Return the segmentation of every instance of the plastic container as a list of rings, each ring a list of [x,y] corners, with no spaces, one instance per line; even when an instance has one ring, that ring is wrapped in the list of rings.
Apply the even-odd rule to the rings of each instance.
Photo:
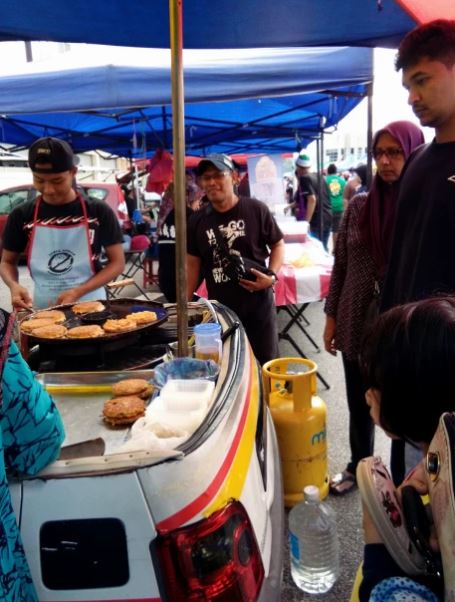
[[[195,350],[196,358],[206,360],[212,360],[218,363],[221,362],[222,353],[221,330],[221,325],[214,323],[202,323],[204,324],[199,324],[194,327],[195,343]]]
[[[138,419],[133,425],[132,432],[134,434],[144,431],[148,431],[164,439],[162,432],[168,432],[171,437],[181,437],[183,432],[189,437],[202,423],[207,413],[207,408],[200,405],[193,410],[171,410],[167,408],[165,400],[159,394],[148,407],[144,417]]]
[[[187,358],[179,358],[159,364],[154,370],[153,383],[156,387],[161,388],[170,380],[189,379],[189,380],[200,379],[206,379],[212,381],[217,379],[219,372],[219,365],[215,362],[211,360],[203,360],[186,357]]]
[[[283,478],[285,506],[291,507],[303,499],[303,491],[306,485],[316,485],[319,489],[321,499],[325,498],[329,491],[329,482],[326,431],[326,404],[317,394],[317,384],[316,380],[317,366],[315,362],[307,359],[288,357],[269,361],[264,365],[262,370],[265,396],[270,408],[278,439]]]
[[[211,381],[199,379],[190,380],[178,379],[167,381],[160,393],[165,409],[172,411],[192,411],[202,409],[207,409],[211,400],[214,391],[215,383]]]
[[[318,487],[311,485],[304,488],[304,500],[293,507],[289,514],[289,534],[291,570],[291,575],[294,582],[302,591],[313,594],[321,594],[330,590],[339,576],[339,546],[335,513],[328,505],[320,500]]]

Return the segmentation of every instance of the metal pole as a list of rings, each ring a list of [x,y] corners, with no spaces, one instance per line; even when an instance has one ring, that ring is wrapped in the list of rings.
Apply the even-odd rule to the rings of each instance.
[[[31,41],[25,41],[24,43],[25,47],[26,59],[27,62],[33,62],[33,58]]]
[[[162,136],[163,144],[164,148],[168,148],[168,140],[167,123],[166,118],[167,120],[166,111],[166,107],[162,106],[161,110],[162,116],[162,122],[163,132]]]
[[[145,207],[140,196],[139,185],[139,178],[136,158],[137,156],[137,139],[136,124],[133,120],[133,152],[134,156],[132,160],[133,170],[133,178],[132,187],[134,191],[135,200],[136,208],[141,209],[141,210]]]
[[[369,190],[372,180],[372,155],[371,155],[373,135],[373,117],[372,119],[373,111],[373,82],[370,82],[367,86],[367,187]]]
[[[320,236],[320,240],[323,241],[324,229],[324,208],[322,188],[325,184],[323,180],[323,176],[322,173],[324,166],[324,125],[321,118],[320,146],[320,163],[318,167],[318,177],[319,199],[318,201],[320,205],[319,224]]]
[[[319,239],[322,241],[323,231],[323,215],[321,193],[320,170],[321,172],[321,138],[319,134],[316,140],[316,172],[317,192],[317,196],[316,203],[317,201],[318,216],[318,220],[317,227],[319,235]]]
[[[188,351],[188,317],[186,263],[186,213],[185,190],[185,168],[184,164],[185,150],[184,115],[183,57],[182,49],[183,45],[182,20],[182,0],[169,0],[170,26],[171,56],[172,99],[173,121],[173,157],[174,179],[174,196],[176,235],[176,274],[177,306],[178,356],[186,356]]]

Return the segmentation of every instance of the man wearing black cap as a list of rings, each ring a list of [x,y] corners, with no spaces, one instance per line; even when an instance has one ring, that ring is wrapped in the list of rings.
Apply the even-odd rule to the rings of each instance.
[[[39,194],[35,200],[25,202],[13,210],[9,216],[4,233],[3,250],[0,267],[0,275],[10,289],[13,308],[40,308],[82,300],[102,299],[106,297],[104,286],[123,271],[124,257],[122,246],[122,234],[116,216],[106,203],[93,199],[84,199],[76,192],[74,184],[77,162],[72,149],[65,141],[48,137],[37,140],[29,149],[29,166],[33,173],[33,184]],[[28,264],[34,283],[34,295],[33,302],[27,289],[20,285],[17,267],[21,253],[27,252]],[[99,260],[103,247],[108,261],[102,270]]]
[[[278,337],[273,289],[277,273],[281,267],[284,255],[283,236],[266,205],[255,199],[236,196],[234,189],[234,165],[228,155],[208,155],[199,163],[197,171],[199,184],[205,193],[208,203],[205,207],[191,216],[188,225],[188,246],[187,269],[189,299],[197,287],[201,271],[206,281],[209,297],[220,301],[235,311],[243,324],[256,357],[261,364],[279,356]],[[255,261],[257,269],[248,265],[248,260]],[[263,272],[268,257],[269,273]]]

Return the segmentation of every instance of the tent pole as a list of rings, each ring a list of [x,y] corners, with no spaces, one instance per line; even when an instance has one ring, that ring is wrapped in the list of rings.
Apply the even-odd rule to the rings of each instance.
[[[367,86],[367,187],[369,190],[372,180],[372,155],[371,155],[373,135],[373,82],[370,82]]]
[[[322,242],[323,230],[323,222],[322,197],[321,184],[321,172],[322,140],[322,135],[321,130],[316,140],[316,167],[317,189],[317,201],[319,213],[317,226],[319,234],[319,238]]]
[[[182,0],[169,0],[170,28],[172,96],[173,126],[173,156],[175,223],[176,227],[176,272],[177,306],[178,356],[186,356],[188,351],[188,317],[186,263],[186,213],[185,190],[185,171],[184,162],[185,148],[184,115],[183,59],[182,8]]]
[[[324,161],[324,134],[325,118],[321,116],[320,121],[320,162],[318,166],[318,189],[319,197],[318,201],[320,205],[319,208],[319,226],[320,240],[323,241],[324,225],[324,215],[322,195],[322,187],[325,185],[323,177]]]
[[[166,112],[166,107],[162,106],[161,110],[162,116],[163,137],[162,135],[163,144],[164,148],[168,148],[168,137],[167,126],[166,117],[167,119]]]

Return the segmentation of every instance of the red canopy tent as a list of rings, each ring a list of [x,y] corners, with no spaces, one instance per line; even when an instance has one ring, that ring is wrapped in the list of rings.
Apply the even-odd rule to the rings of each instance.
[[[455,2],[451,0],[396,0],[399,5],[417,22],[422,24],[432,20],[441,18],[448,19],[455,19]]]

